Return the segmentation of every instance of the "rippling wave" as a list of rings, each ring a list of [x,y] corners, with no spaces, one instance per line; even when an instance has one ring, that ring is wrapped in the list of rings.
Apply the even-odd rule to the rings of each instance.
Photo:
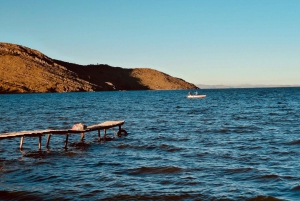
[[[177,167],[142,167],[140,168],[134,169],[130,171],[130,174],[174,174],[174,173],[182,171],[182,169]]]

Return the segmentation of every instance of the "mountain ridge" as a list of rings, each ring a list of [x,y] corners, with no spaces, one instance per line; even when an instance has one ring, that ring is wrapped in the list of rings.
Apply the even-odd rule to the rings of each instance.
[[[97,64],[81,65],[53,59],[38,51],[21,45],[0,42],[0,93],[35,93],[58,92],[100,91],[127,90],[161,90],[184,89],[197,89],[197,86],[182,79],[173,77],[157,70],[148,68],[134,68],[130,69],[118,67],[113,67],[106,64]]]

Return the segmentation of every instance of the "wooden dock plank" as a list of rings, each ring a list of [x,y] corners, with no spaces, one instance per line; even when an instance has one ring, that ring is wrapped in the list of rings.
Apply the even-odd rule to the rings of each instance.
[[[106,139],[106,133],[107,129],[114,127],[118,127],[118,137],[122,137],[122,132],[125,132],[127,135],[126,131],[121,128],[121,126],[126,122],[123,120],[121,121],[108,121],[98,124],[93,125],[88,127],[84,126],[78,127],[81,128],[86,128],[82,130],[76,130],[77,126],[74,126],[78,124],[75,124],[72,128],[74,129],[60,130],[56,130],[50,129],[44,130],[22,131],[16,132],[4,133],[0,134],[0,140],[11,138],[20,137],[20,145],[19,147],[22,151],[22,147],[24,142],[24,137],[38,137],[38,149],[41,150],[42,146],[42,137],[46,134],[48,134],[46,145],[47,149],[49,146],[51,136],[55,134],[60,135],[66,135],[65,146],[64,146],[67,150],[69,135],[72,134],[81,134],[81,139],[82,143],[84,140],[84,136],[86,132],[96,131],[97,129],[98,133],[98,141],[101,141],[100,130],[104,130],[104,139]]]
[[[28,136],[32,136],[32,137],[46,134],[51,133],[52,130],[36,130],[34,131],[22,131],[16,132],[4,133],[0,134],[0,140],[3,139],[8,138],[19,137]]]
[[[62,130],[64,129],[58,130],[50,129],[42,130],[24,131],[14,132],[4,133],[0,134],[0,140],[8,138],[21,137],[25,137],[23,136],[30,137],[38,137],[42,135],[49,134],[61,134],[63,135],[71,133],[79,134],[84,132],[89,132],[97,130],[102,130],[123,125],[126,122],[123,120],[121,121],[106,121],[102,123],[89,126],[86,129],[82,130],[74,130],[70,129]]]
[[[108,129],[114,127],[123,125],[125,123],[124,119],[123,121],[108,121],[98,124],[86,127],[88,128],[86,129],[90,131],[99,130]]]

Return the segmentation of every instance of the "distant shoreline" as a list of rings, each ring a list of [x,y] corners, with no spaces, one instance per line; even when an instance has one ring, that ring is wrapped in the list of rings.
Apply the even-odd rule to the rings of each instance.
[[[245,89],[250,88],[248,89],[255,88],[295,88],[300,87],[300,84],[299,86],[295,85],[238,85],[234,86],[220,85],[203,85],[197,84],[195,85],[201,89]]]

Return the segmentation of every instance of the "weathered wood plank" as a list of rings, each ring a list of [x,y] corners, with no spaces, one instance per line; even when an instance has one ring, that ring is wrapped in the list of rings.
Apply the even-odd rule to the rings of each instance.
[[[108,129],[114,127],[122,125],[126,122],[124,121],[108,121],[98,124],[86,127],[88,128],[86,129],[90,131],[99,130]]]
[[[52,130],[37,130],[33,131],[22,131],[16,132],[4,133],[0,134],[0,139],[6,138],[17,137],[27,136],[31,135],[35,135],[46,134],[51,133]]]
[[[14,132],[4,133],[0,134],[0,140],[8,138],[21,137],[25,137],[23,136],[30,137],[38,137],[42,135],[49,134],[61,134],[65,135],[70,133],[79,134],[87,132],[95,131],[96,130],[100,131],[101,130],[105,130],[114,127],[119,126],[119,128],[126,122],[123,120],[121,121],[107,121],[102,123],[89,126],[84,130],[74,130],[70,129],[62,130],[64,129],[58,130],[48,129],[44,130],[24,131]]]
[[[53,130],[52,129],[51,134],[67,134],[68,132],[68,130]]]

